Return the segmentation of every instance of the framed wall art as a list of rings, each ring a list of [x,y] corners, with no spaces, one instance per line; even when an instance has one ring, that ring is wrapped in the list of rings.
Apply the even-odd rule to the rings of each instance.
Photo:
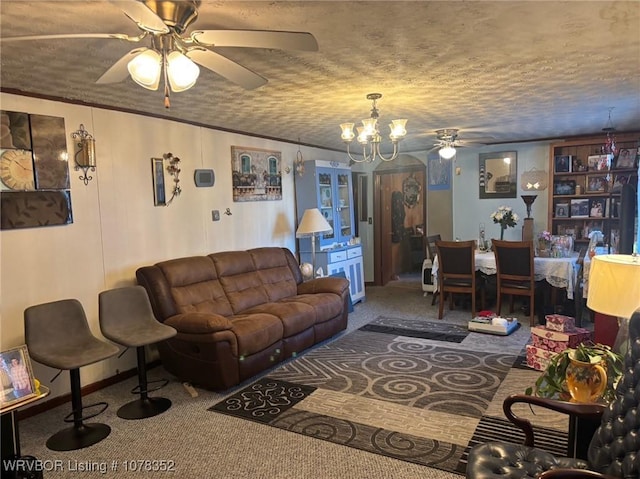
[[[452,162],[449,160],[444,160],[438,157],[428,159],[428,190],[449,190],[451,186],[451,178]]]
[[[259,201],[282,200],[281,152],[247,147],[231,146],[233,198],[233,202]]]
[[[166,206],[166,187],[164,167],[164,162],[163,158],[151,158],[152,170],[153,185],[154,201],[154,206]]]
[[[517,151],[506,151],[504,152],[484,153],[479,155],[479,195],[480,199],[500,198],[516,198],[517,184]]]

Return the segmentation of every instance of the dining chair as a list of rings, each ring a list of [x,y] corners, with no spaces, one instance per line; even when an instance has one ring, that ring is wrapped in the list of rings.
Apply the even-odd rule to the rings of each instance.
[[[530,325],[534,327],[535,321],[534,302],[535,292],[534,261],[534,250],[533,241],[510,241],[493,239],[492,244],[496,260],[497,278],[497,314],[501,315],[502,299],[505,294],[510,295],[510,313],[514,312],[514,296],[525,296],[529,298]]]
[[[449,309],[452,310],[454,306],[452,293],[463,293],[471,295],[472,318],[476,316],[476,297],[479,292],[481,283],[476,281],[475,258],[475,241],[440,241],[435,242],[438,259],[438,290],[440,294],[439,312],[438,319],[442,319],[446,294],[449,293]]]
[[[436,247],[435,242],[441,240],[441,235],[439,234],[432,235],[426,236],[425,243],[426,241],[426,247],[429,259],[431,259],[432,263],[436,255]],[[434,290],[432,300],[431,306],[435,305],[436,298],[439,292]]]

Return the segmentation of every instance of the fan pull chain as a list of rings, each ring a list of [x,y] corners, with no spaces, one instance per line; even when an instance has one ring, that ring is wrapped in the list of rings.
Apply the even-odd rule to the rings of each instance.
[[[163,55],[162,53],[163,61],[163,69],[164,91],[165,96],[164,99],[164,106],[166,109],[170,109],[170,92],[168,78],[168,64],[166,51],[166,47],[167,46],[163,45]]]

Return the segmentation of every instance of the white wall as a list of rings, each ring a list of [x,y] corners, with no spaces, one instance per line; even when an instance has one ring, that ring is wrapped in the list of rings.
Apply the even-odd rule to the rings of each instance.
[[[549,142],[538,142],[485,146],[480,149],[472,148],[458,148],[454,163],[452,181],[453,193],[454,237],[465,240],[478,238],[480,222],[485,224],[486,234],[487,239],[499,238],[500,228],[498,224],[494,224],[490,216],[500,205],[511,206],[521,219],[515,228],[507,228],[503,239],[510,240],[521,240],[523,220],[526,216],[526,205],[519,195],[532,193],[523,191],[520,187],[520,175],[525,171],[535,169],[548,172]],[[479,153],[499,152],[497,151],[517,151],[517,173],[518,189],[516,198],[502,199],[479,199]],[[547,228],[548,189],[538,193],[538,198],[533,202],[531,216],[534,220],[534,234]],[[460,167],[460,174],[456,175],[456,167]]]
[[[70,135],[82,124],[96,138],[97,168],[92,180],[86,187],[70,164],[73,225],[0,231],[0,348],[4,350],[24,343],[23,311],[27,306],[61,299],[77,298],[83,305],[93,332],[100,337],[97,300],[100,291],[116,287],[135,284],[135,270],[141,266],[176,257],[263,246],[283,246],[295,251],[295,216],[294,171],[283,175],[283,200],[234,203],[232,197],[231,168],[231,145],[246,146],[281,151],[283,164],[292,167],[298,150],[298,145],[234,134],[136,115],[0,93],[0,108],[5,110],[64,117],[69,157],[73,158],[74,143]],[[169,207],[154,207],[150,159],[168,152],[181,159],[181,194]],[[114,358],[83,368],[81,373],[83,384],[95,382],[135,366],[135,351],[130,350],[120,359]],[[34,362],[34,374],[45,385],[51,387],[53,396],[69,392],[68,374],[61,375],[53,384],[49,382],[56,372]],[[195,168],[214,168],[217,182],[213,188],[195,188],[193,178]],[[305,160],[323,160],[344,161],[344,155],[315,148],[300,147]],[[211,212],[214,208],[221,211],[221,220],[212,223]],[[233,215],[222,214],[229,207]]]

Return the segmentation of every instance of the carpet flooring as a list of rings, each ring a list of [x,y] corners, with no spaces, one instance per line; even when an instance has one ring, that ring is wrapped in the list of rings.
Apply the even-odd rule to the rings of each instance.
[[[464,474],[468,449],[477,443],[492,440],[522,442],[522,433],[505,420],[501,408],[502,401],[510,392],[520,392],[538,376],[537,372],[521,367],[520,352],[474,349],[464,344],[469,333],[460,325],[382,316],[339,339],[305,354],[272,371],[266,376],[212,406],[212,411],[258,422],[289,431],[374,453],[459,474]],[[536,437],[540,445],[554,454],[564,455],[567,447],[566,424],[555,415],[536,410]]]

